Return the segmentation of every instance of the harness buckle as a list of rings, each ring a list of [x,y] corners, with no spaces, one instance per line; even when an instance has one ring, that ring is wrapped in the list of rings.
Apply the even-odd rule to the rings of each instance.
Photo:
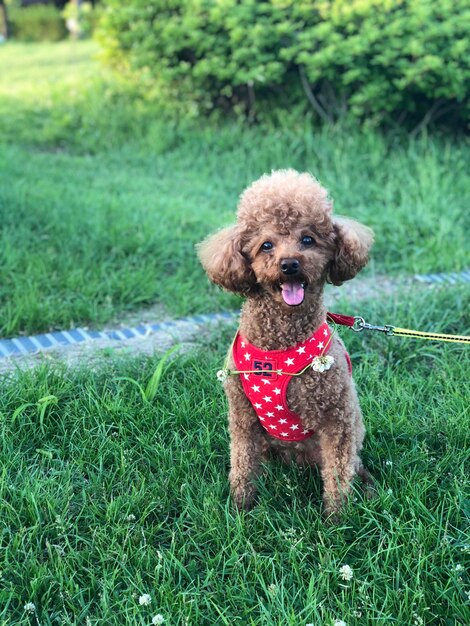
[[[366,330],[371,330],[385,333],[386,335],[391,336],[394,334],[394,327],[390,325],[379,326],[370,324],[366,322],[363,317],[356,316],[355,318],[354,325],[351,327],[354,332],[361,332],[365,329]]]

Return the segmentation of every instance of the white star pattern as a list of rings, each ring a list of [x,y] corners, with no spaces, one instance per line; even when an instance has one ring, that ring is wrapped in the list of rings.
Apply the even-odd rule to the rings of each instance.
[[[272,436],[290,442],[301,441],[314,432],[304,427],[300,417],[290,410],[287,399],[287,391],[292,375],[300,372],[304,369],[317,357],[322,356],[328,352],[330,331],[326,329],[326,325],[322,325],[313,335],[303,342],[282,352],[276,351],[271,352],[261,350],[239,337],[233,348],[233,356],[236,368],[241,370],[240,374],[245,392],[253,407],[263,428]],[[255,369],[258,376],[253,372],[246,372],[250,369]]]

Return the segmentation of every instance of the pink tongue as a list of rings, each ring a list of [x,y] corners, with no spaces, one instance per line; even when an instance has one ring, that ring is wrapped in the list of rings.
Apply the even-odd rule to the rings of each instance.
[[[302,303],[304,299],[304,288],[301,282],[287,282],[282,284],[282,295],[285,302],[289,305],[293,306],[298,305]]]

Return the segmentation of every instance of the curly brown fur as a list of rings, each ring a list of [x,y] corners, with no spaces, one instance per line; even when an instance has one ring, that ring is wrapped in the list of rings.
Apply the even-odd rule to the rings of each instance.
[[[311,175],[290,170],[281,170],[261,177],[246,189],[240,199],[236,224],[211,236],[198,246],[199,257],[210,279],[226,289],[246,296],[241,315],[240,334],[261,350],[283,350],[307,339],[326,318],[323,296],[324,283],[328,281],[337,285],[352,278],[365,266],[373,239],[371,230],[352,220],[332,217],[332,204],[326,191]],[[269,451],[302,464],[319,464],[324,486],[324,505],[327,516],[338,512],[356,474],[365,482],[369,477],[359,457],[364,437],[364,427],[354,384],[349,372],[341,340],[335,334],[329,353],[335,359],[333,368],[321,374],[310,369],[300,377],[294,377],[289,384],[287,395],[289,407],[301,416],[304,427],[315,431],[312,437],[300,442],[286,442],[273,438],[263,429],[251,404],[245,395],[238,376],[230,376],[224,385],[229,403],[229,426],[231,438],[231,460],[230,483],[234,501],[238,507],[251,508],[256,493],[255,480]],[[293,302],[286,292],[296,294]]]

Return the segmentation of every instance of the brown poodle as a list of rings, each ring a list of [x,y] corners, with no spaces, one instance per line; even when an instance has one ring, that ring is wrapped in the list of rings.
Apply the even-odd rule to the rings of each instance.
[[[353,278],[366,264],[373,237],[371,229],[349,219],[332,217],[332,204],[325,189],[311,175],[290,170],[281,170],[263,176],[246,189],[240,198],[237,223],[212,235],[199,245],[199,257],[211,281],[246,298],[242,308],[239,330],[229,354],[224,384],[229,403],[229,427],[231,439],[230,486],[237,507],[248,509],[252,506],[261,465],[272,450],[285,460],[320,467],[324,486],[324,506],[327,516],[338,512],[356,473],[365,483],[370,481],[359,456],[364,438],[364,426],[350,367],[350,361],[343,344],[333,328],[326,324],[327,313],[323,303],[323,288],[328,281],[336,285]]]

